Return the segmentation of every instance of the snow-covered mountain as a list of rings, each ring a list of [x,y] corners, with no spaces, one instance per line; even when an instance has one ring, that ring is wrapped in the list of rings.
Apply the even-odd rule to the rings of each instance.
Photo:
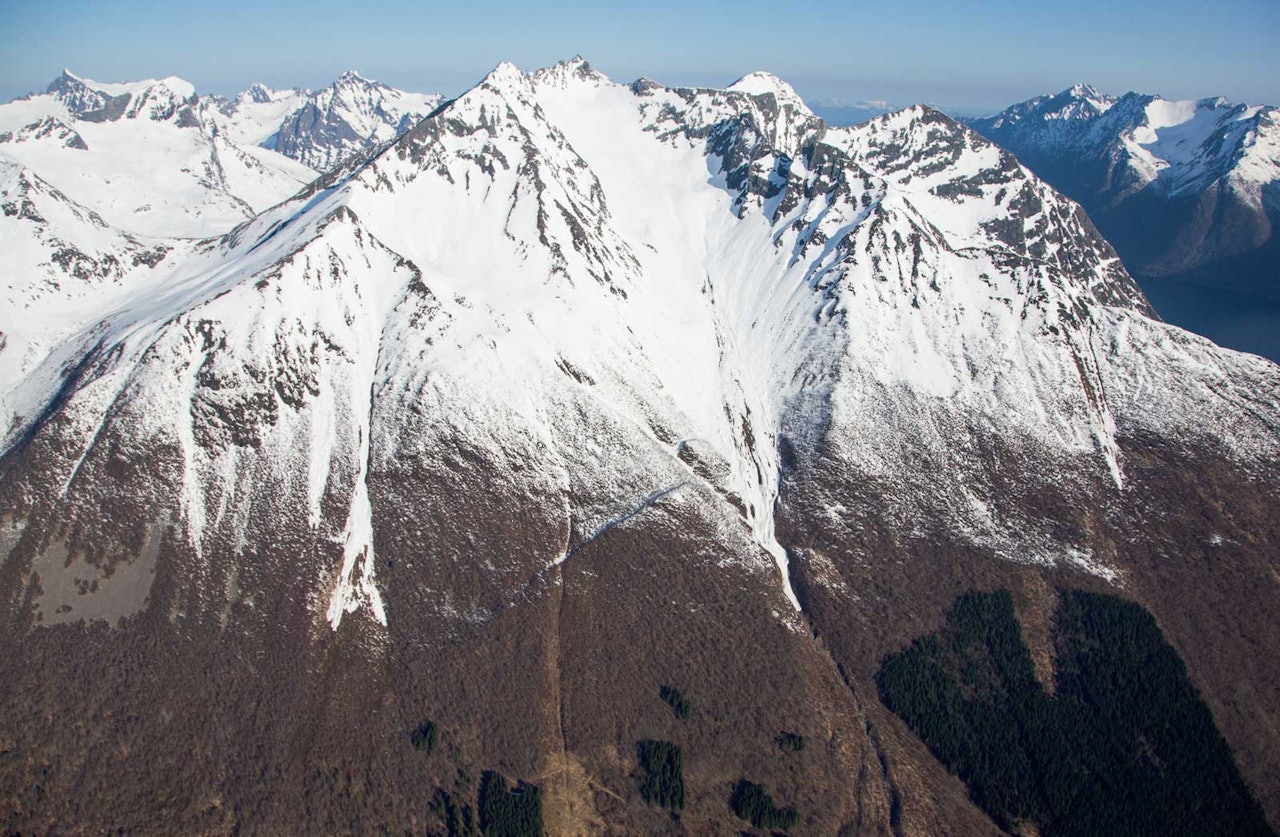
[[[1084,205],[1135,274],[1174,277],[1280,299],[1280,249],[1272,230],[1280,219],[1280,110],[1274,107],[1233,104],[1222,98],[1180,101],[1134,93],[1115,98],[1082,84],[1058,94],[1029,100],[992,117],[971,121],[972,127],[1007,148],[1049,182]]]
[[[402,92],[349,70],[328,87],[305,96],[295,111],[286,116],[265,144],[288,157],[299,161],[317,171],[325,171],[352,155],[370,150],[378,144],[398,136],[436,108],[442,100],[441,95]]]
[[[107,223],[131,234],[156,237],[199,237],[219,234],[297,191],[317,174],[295,161],[252,144],[234,141],[222,132],[206,101],[197,97],[191,84],[176,78],[119,84],[97,83],[65,72],[45,92],[0,105],[0,157],[23,165],[67,196],[98,213]]]
[[[0,269],[0,296],[6,313],[0,326],[0,391],[10,393],[14,384],[30,375],[59,344],[131,294],[146,293],[154,286],[153,280],[191,248],[186,242],[140,239],[110,226],[96,213],[75,202],[28,169],[0,158],[0,240],[5,256]],[[6,396],[0,404],[0,426],[11,428],[15,404]]]
[[[440,103],[439,95],[406,93],[348,72],[322,91],[274,90],[258,83],[231,99],[197,95],[191,83],[175,78],[115,84],[87,80],[66,71],[43,92],[0,105],[0,156],[25,166],[68,196],[100,214],[108,223],[132,234],[165,238],[215,236],[293,194],[329,167],[401,134]]]
[[[282,125],[307,103],[312,94],[306,90],[294,89],[276,90],[258,82],[230,99],[211,98],[212,114],[220,130],[234,142],[276,150],[276,137]]]
[[[669,817],[632,799],[637,739],[686,735],[695,773],[683,822],[693,831],[727,831],[730,780],[749,768],[800,800],[809,832],[991,827],[875,696],[874,670],[884,656],[936,624],[957,590],[1012,584],[1025,591],[1061,582],[1121,592],[1151,607],[1184,657],[1260,799],[1276,798],[1280,747],[1268,722],[1280,709],[1271,618],[1280,596],[1273,565],[1280,452],[1280,369],[1158,322],[1116,255],[1079,208],[990,142],[931,108],[916,106],[849,128],[830,128],[779,78],[754,72],[723,91],[615,83],[579,59],[527,74],[507,63],[370,156],[349,156],[305,189],[216,239],[155,255],[16,166],[5,175],[5,236],[81,238],[98,265],[151,253],[90,312],[29,337],[15,312],[0,317],[0,331],[24,335],[20,363],[0,352],[2,590],[6,718],[60,719],[7,724],[22,760],[0,765],[15,781],[111,732],[112,750],[163,793],[166,829],[286,831],[302,815],[318,830],[421,830],[424,805],[402,788],[440,786],[490,765],[543,782],[552,832],[669,828]],[[41,787],[92,787],[99,805],[67,817],[119,825],[106,811],[139,812],[96,762],[65,757]],[[647,703],[669,679],[687,682],[713,726],[672,728]],[[90,293],[47,266],[33,265],[14,286],[32,300]],[[447,763],[412,751],[405,733],[430,713],[448,729]],[[811,755],[785,764],[758,755],[789,724],[807,729]],[[156,736],[93,702],[115,695],[167,731]],[[106,713],[86,739],[27,733]],[[34,831],[62,814],[36,799],[14,821]],[[173,707],[198,720],[196,732],[174,723]],[[269,90],[239,103],[275,106]]]

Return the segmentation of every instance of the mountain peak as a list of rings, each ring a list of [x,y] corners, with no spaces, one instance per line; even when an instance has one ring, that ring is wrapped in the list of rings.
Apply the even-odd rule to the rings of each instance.
[[[1217,96],[1215,97],[1206,97],[1197,101],[1197,108],[1204,109],[1217,109],[1232,106],[1231,102],[1223,96]]]
[[[298,101],[298,108],[286,117],[274,134],[274,150],[300,162],[316,171],[326,171],[354,153],[366,151],[377,143],[394,138],[432,111],[439,103],[439,95],[407,92],[349,69],[344,72],[328,86],[316,91],[295,90],[291,93],[264,89],[272,102]]]
[[[155,86],[162,86],[182,99],[189,99],[196,95],[196,89],[194,84],[186,80],[176,76],[168,76],[157,81]]]
[[[475,775],[535,829],[562,830],[566,815],[626,834],[650,832],[666,815],[645,801],[625,764],[671,689],[686,688],[706,713],[757,721],[755,728],[699,733],[698,757],[724,780],[691,788],[688,820],[729,825],[728,781],[767,782],[805,833],[892,829],[897,818],[989,832],[1015,815],[976,809],[923,746],[884,738],[886,770],[863,770],[880,747],[849,689],[875,702],[886,653],[957,614],[1004,614],[978,632],[1017,638],[1016,597],[1048,619],[1086,614],[1059,584],[1149,602],[1196,677],[1213,703],[1265,721],[1278,699],[1263,659],[1280,659],[1273,532],[1280,491],[1280,368],[1153,322],[1140,292],[1087,215],[1005,152],[924,104],[853,127],[829,128],[775,75],[754,72],[727,90],[602,84],[580,57],[529,75],[504,62],[449,106],[345,72],[342,85],[246,108],[173,104],[169,82],[105,86],[111,103],[82,127],[94,148],[62,154],[57,139],[0,145],[0,294],[0,645],[0,711],[9,830],[41,834],[51,821],[98,833],[129,817],[198,832],[232,821],[246,831],[447,831],[455,810],[476,810]],[[1190,131],[1154,118],[1120,149],[1135,159],[1157,140],[1187,158],[1219,129],[1201,114]],[[1280,732],[1223,724],[1280,797]],[[1072,123],[1057,115],[1088,102],[1039,99],[1025,111],[1060,137],[1101,134],[1124,115]],[[741,762],[785,729],[810,755]],[[94,758],[105,735],[140,767],[121,790],[117,759]],[[362,779],[402,773],[434,794],[433,810],[388,782]],[[1214,795],[1240,800],[1226,763],[1209,777]],[[1186,818],[1187,830],[1258,833],[1258,828]],[[45,182],[5,161],[23,153],[40,169],[62,155]],[[548,748],[570,761],[572,783],[545,771]],[[47,94],[14,110],[68,114]],[[154,728],[176,704],[201,721]],[[196,748],[176,790],[163,769]],[[849,759],[812,743],[839,735]],[[1207,205],[1238,210],[1224,186]],[[1157,220],[1145,195],[1133,226]],[[89,716],[102,736],[60,722]],[[972,586],[1005,592],[973,605]],[[303,164],[277,167],[269,146]],[[863,707],[887,722],[897,705]],[[438,722],[446,747],[427,757]],[[1022,646],[1022,680],[1037,688]],[[325,770],[297,767],[312,752]]]
[[[340,75],[333,83],[331,87],[336,89],[345,87],[370,88],[386,87],[388,86],[379,81],[364,76],[355,70],[347,70]]]
[[[1053,119],[1071,121],[1092,119],[1108,111],[1117,100],[1089,84],[1078,83],[1056,94],[1050,94],[1030,100],[1024,104],[1024,110],[1044,114]],[[1015,109],[1011,108],[1006,113]]]
[[[958,127],[959,123],[945,113],[930,105],[922,103],[917,103],[885,114],[877,118],[882,121],[891,122],[906,122],[911,123],[918,122],[931,124],[940,123]]]
[[[755,71],[744,76],[730,86],[725,90],[755,97],[771,97],[776,104],[779,110],[789,109],[798,115],[810,117],[815,115],[790,84],[773,74],[766,71]]]
[[[274,91],[263,83],[255,82],[243,91],[241,93],[238,98],[243,101],[252,101],[258,103],[266,103],[272,100]]]
[[[87,86],[85,80],[81,77],[73,73],[68,69],[64,68],[58,76],[49,83],[45,92],[54,93],[72,87],[83,87]]]
[[[797,105],[807,111],[807,107],[792,86],[777,76],[767,71],[754,71],[742,77],[725,89],[754,96],[765,95],[773,95],[782,103]]]
[[[508,89],[512,87],[520,87],[526,85],[528,80],[524,73],[515,65],[509,61],[502,61],[481,80],[481,85],[502,89]]]
[[[61,74],[48,85],[44,92],[52,95],[65,106],[70,113],[76,115],[103,107],[107,98],[106,94],[91,83],[64,68]]]
[[[1083,83],[1077,83],[1061,94],[1076,99],[1100,99],[1105,98],[1105,95],[1091,85]]]
[[[572,59],[559,62],[552,66],[537,70],[532,75],[534,82],[541,84],[550,83],[556,86],[563,87],[574,79],[598,83],[611,83],[611,79],[598,71],[580,55],[575,55]]]

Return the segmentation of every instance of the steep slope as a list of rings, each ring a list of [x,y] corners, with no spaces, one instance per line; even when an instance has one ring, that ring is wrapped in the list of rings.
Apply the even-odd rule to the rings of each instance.
[[[526,75],[507,63],[370,158],[349,158],[300,193],[181,258],[158,289],[121,298],[108,316],[78,322],[45,364],[4,395],[14,419],[0,444],[3,620],[0,706],[10,737],[0,755],[7,819],[31,831],[59,821],[143,831],[323,830],[445,830],[425,809],[437,787],[460,796],[488,768],[541,785],[552,832],[671,830],[672,819],[637,794],[637,741],[667,739],[685,748],[688,798],[678,826],[699,833],[740,829],[726,801],[740,778],[761,782],[799,811],[805,832],[984,833],[992,828],[958,783],[876,699],[872,674],[885,654],[937,626],[958,590],[1014,585],[1023,599],[1057,581],[1118,591],[1150,607],[1182,654],[1260,800],[1279,788],[1275,612],[1280,371],[1161,324],[1084,213],[981,137],[924,106],[847,129],[829,129],[779,78],[756,72],[723,91],[615,84],[579,59]],[[413,749],[408,732],[434,720],[448,745],[428,756]],[[661,685],[682,688],[695,710],[681,721],[658,699]],[[815,744],[791,758],[773,741],[781,730],[797,730]]]
[[[186,242],[138,238],[108,226],[99,215],[71,200],[29,170],[0,158],[0,241],[6,256],[0,266],[0,288],[6,313],[0,339],[0,426],[12,433],[17,414],[40,410],[42,403],[23,402],[17,390],[22,383],[41,377],[41,366],[77,362],[80,346],[63,347],[63,342],[132,294],[146,293],[174,263],[182,260],[191,248]],[[49,362],[49,352],[62,347],[56,361]],[[56,387],[58,372],[46,383]]]
[[[993,117],[971,121],[974,128],[1011,151],[1053,185],[1082,203],[1135,274],[1174,278],[1280,300],[1280,290],[1275,281],[1280,255],[1272,232],[1280,212],[1280,113],[1276,108],[1234,104],[1222,99],[1172,101],[1133,92],[1117,99],[1082,85],[1054,96],[1042,97],[1016,105]]]

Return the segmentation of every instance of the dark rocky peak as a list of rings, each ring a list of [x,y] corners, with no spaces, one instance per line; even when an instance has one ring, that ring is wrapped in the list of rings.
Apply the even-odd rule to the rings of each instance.
[[[78,118],[90,122],[110,122],[122,119],[149,119],[155,121],[168,121],[176,118],[181,127],[193,127],[200,124],[196,113],[199,107],[199,99],[192,84],[179,78],[170,77],[160,80],[129,85],[127,89],[117,95],[107,95],[111,88],[99,92],[103,97],[102,104],[94,109],[79,113]],[[123,87],[112,85],[116,89]]]
[[[534,85],[549,85],[563,88],[576,81],[597,84],[611,84],[612,80],[597,70],[579,54],[570,59],[551,66],[537,70],[531,76]]]
[[[1214,97],[1206,97],[1197,101],[1197,108],[1214,110],[1222,108],[1226,108],[1234,110],[1242,110],[1246,107],[1243,105],[1234,105],[1221,95]]]
[[[1115,103],[1115,98],[1102,93],[1092,86],[1085,84],[1078,84],[1048,99],[1037,114],[1045,118],[1070,121],[1089,121],[1102,115]]]
[[[364,155],[380,144],[396,137],[435,107],[438,97],[406,93],[378,81],[365,78],[355,71],[347,71],[327,87],[308,95],[301,107],[286,118],[275,136],[275,150],[320,171],[326,171],[354,154]]]
[[[168,121],[176,118],[182,126],[190,127],[199,123],[193,120],[193,111],[198,105],[198,98],[192,85],[184,80],[173,78],[167,78],[146,87],[134,95],[124,115],[129,118],[146,118],[156,121]]]
[[[261,83],[254,83],[241,94],[241,99],[258,103],[267,103],[271,101],[273,97],[273,91]]]
[[[722,145],[725,130],[746,130],[760,135],[758,141],[750,140],[762,153],[767,149],[792,158],[799,157],[828,130],[825,122],[811,112],[798,97],[792,98],[756,79],[739,89],[685,88],[666,88],[648,79],[641,79],[630,85],[630,90],[642,100],[641,106],[650,130],[666,141],[678,137],[703,140],[714,134],[720,135]]]
[[[64,69],[62,73],[50,83],[45,92],[53,95],[64,104],[72,115],[78,115],[104,107],[110,97],[102,91],[90,86],[85,80]]]
[[[1037,130],[1051,122],[1057,130],[1083,130],[1086,125],[1106,113],[1116,103],[1117,99],[1102,93],[1092,86],[1085,84],[1077,84],[1056,94],[1040,96],[1014,105],[993,116],[972,120],[972,124],[985,131],[996,130],[1012,130],[1024,125]]]
[[[1142,124],[1147,120],[1146,107],[1160,97],[1154,95],[1129,92],[1115,99],[1113,105],[1098,121],[1099,125],[1105,124],[1110,130],[1113,125],[1115,130],[1120,130],[1124,127]]]
[[[120,119],[124,116],[132,98],[130,94],[126,93],[120,95],[107,98],[102,106],[97,109],[81,113],[78,118],[87,122],[112,122]]]
[[[646,77],[642,77],[632,82],[628,87],[635,94],[639,96],[646,95],[657,89],[662,89],[662,85],[651,78]]]

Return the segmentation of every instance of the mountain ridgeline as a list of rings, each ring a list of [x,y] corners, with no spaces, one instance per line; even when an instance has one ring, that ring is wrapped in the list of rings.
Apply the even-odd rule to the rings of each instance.
[[[1280,108],[1230,103],[1222,98],[1180,101],[1136,93],[1114,98],[1084,84],[1055,95],[1039,97],[1013,106],[995,116],[969,121],[973,128],[1009,150],[1054,187],[1081,203],[1135,275],[1171,279],[1280,301],[1280,239],[1274,233],[1280,221]]]
[[[1060,811],[1035,793],[992,806],[974,778],[886,687],[881,663],[944,628],[957,596],[1004,589],[1034,674],[1045,690],[1090,648],[1088,630],[1064,634],[1086,593],[1134,603],[1138,633],[1196,703],[1197,731],[1221,743],[1211,763],[1244,810],[1280,823],[1280,632],[1273,617],[1280,604],[1280,368],[1161,323],[1086,213],[977,132],[920,105],[838,129],[822,121],[776,76],[755,72],[723,90],[615,83],[578,58],[528,74],[507,63],[423,118],[384,118],[322,175],[206,235],[192,234],[190,207],[226,190],[194,189],[140,213],[0,145],[0,232],[17,254],[0,265],[9,307],[0,322],[0,816],[13,830],[149,833],[739,833],[747,826],[805,833],[987,833]],[[157,142],[178,142],[184,109],[217,125],[216,139],[270,161],[332,108],[295,106],[263,87],[212,113],[178,94],[173,116],[145,122]],[[124,116],[72,125],[90,151],[67,147],[48,159],[107,152],[140,92],[88,86],[75,106]],[[1098,730],[1055,726],[1071,754]],[[310,136],[347,142],[347,131],[318,127]],[[1173,764],[1153,731],[1151,757]]]
[[[323,90],[274,90],[258,83],[232,98],[197,95],[191,83],[173,77],[120,84],[95,82],[65,71],[43,92],[0,105],[0,159],[22,164],[126,232],[148,236],[198,238],[220,235],[236,224],[289,197],[325,171],[401,134],[440,104],[441,96],[403,92],[349,71]]]

